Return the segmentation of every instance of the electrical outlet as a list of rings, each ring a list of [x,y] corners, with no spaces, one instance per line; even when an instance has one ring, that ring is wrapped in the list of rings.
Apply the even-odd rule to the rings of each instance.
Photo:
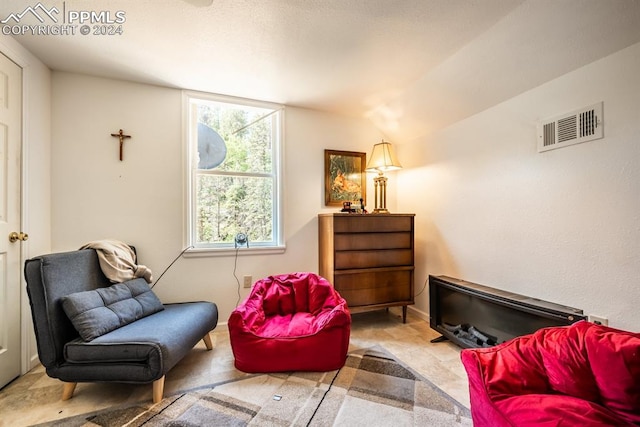
[[[598,324],[605,326],[609,325],[608,324],[608,319],[604,317],[593,315],[589,315],[588,317],[588,321],[593,323]]]
[[[250,275],[245,275],[244,278],[244,288],[250,288],[252,285],[252,276]]]

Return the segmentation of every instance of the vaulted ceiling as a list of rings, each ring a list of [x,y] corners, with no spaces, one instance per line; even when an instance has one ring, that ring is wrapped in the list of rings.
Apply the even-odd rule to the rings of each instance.
[[[52,69],[263,100],[369,118],[385,133],[410,138],[441,128],[635,43],[640,42],[640,0],[176,0],[40,0],[43,7],[58,21],[55,25],[76,25],[75,35],[38,35],[29,31],[14,38]],[[81,23],[70,12],[97,12],[105,20],[118,21],[123,34],[107,35],[81,34]],[[4,0],[0,5],[0,21],[38,5],[37,0]],[[54,22],[47,16],[42,24],[30,13],[6,22],[13,32],[16,25],[50,25]],[[95,25],[85,21],[93,34]]]

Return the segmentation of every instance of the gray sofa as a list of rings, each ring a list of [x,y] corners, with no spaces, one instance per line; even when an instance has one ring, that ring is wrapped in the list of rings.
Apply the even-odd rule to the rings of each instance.
[[[25,275],[40,361],[44,366],[48,375],[64,382],[62,400],[72,397],[77,382],[102,382],[153,383],[153,402],[162,400],[165,374],[185,356],[200,339],[204,339],[207,349],[213,349],[209,333],[216,327],[218,319],[217,305],[210,302],[194,302],[162,305],[152,292],[144,294],[160,304],[152,314],[135,314],[143,317],[135,319],[88,341],[83,339],[65,311],[70,296],[107,292],[114,288],[102,272],[96,251],[92,249],[45,255],[28,260],[25,264]],[[141,306],[136,300],[129,299],[134,305]],[[108,308],[102,307],[103,311],[109,312]]]

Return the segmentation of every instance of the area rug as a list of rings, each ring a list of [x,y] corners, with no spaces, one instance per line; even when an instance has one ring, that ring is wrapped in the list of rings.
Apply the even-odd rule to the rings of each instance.
[[[147,402],[125,407],[113,408],[94,413],[75,416],[40,426],[100,426],[104,427],[131,426],[305,426],[472,426],[469,410],[424,378],[395,358],[381,346],[350,353],[344,366],[341,370],[322,373],[300,372],[250,375],[237,380],[216,384],[167,397],[157,404]]]

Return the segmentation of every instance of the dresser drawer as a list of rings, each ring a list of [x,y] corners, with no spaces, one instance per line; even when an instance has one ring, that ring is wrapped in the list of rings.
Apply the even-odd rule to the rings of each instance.
[[[334,233],[369,233],[373,231],[378,232],[386,232],[403,231],[408,232],[412,230],[413,217],[409,216],[398,216],[372,215],[357,215],[338,217],[334,218]]]
[[[339,251],[348,250],[365,250],[388,249],[410,249],[412,244],[412,236],[410,232],[390,232],[386,233],[348,234],[336,234],[334,240],[335,250]]]
[[[355,307],[359,306],[390,303],[400,301],[413,301],[412,290],[412,270],[400,270],[396,271],[370,272],[347,274],[335,274],[334,281],[334,288],[347,300],[349,307]]]
[[[335,270],[346,269],[405,266],[413,265],[413,251],[410,249],[400,249],[396,250],[359,251],[335,251]]]

